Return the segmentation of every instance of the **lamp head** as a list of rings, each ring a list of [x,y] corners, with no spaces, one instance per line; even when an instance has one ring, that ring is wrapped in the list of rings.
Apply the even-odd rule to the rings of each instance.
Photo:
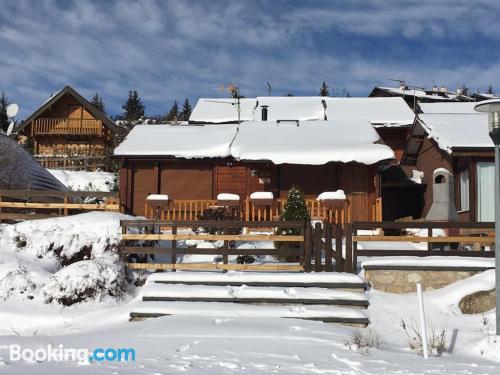
[[[480,102],[475,105],[474,109],[478,112],[489,113],[489,134],[493,141],[495,145],[500,145],[500,99],[493,99]]]

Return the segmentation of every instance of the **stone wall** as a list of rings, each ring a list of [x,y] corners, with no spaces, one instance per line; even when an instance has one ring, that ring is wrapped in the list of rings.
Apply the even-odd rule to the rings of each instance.
[[[373,268],[369,267],[365,269],[365,281],[375,289],[392,293],[408,293],[416,291],[416,283],[421,283],[424,290],[430,290],[442,288],[457,281],[470,277],[478,273],[485,271],[487,269],[459,268],[442,268],[422,267],[418,269],[415,267],[408,268],[400,267],[388,267],[383,269],[379,267]]]

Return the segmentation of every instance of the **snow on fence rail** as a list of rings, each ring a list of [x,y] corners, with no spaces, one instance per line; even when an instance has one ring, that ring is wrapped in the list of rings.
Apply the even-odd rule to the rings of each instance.
[[[314,228],[309,223],[299,222],[270,221],[264,222],[240,221],[173,221],[151,220],[122,220],[122,241],[121,252],[123,256],[139,255],[141,260],[147,259],[147,255],[170,255],[170,263],[151,263],[142,261],[138,263],[129,263],[130,267],[135,269],[164,270],[224,270],[283,271],[303,271],[307,272],[316,271],[342,271],[343,263],[341,252],[335,252],[332,247],[333,232],[337,234],[336,241],[342,243],[341,226],[317,223]],[[229,256],[251,256],[254,255],[269,255],[278,258],[291,257],[297,260],[283,264],[278,261],[262,264],[229,264]],[[222,263],[177,263],[177,255],[222,255]],[[298,247],[291,246],[284,248],[235,248],[236,242],[262,242],[264,241],[298,243]],[[223,241],[223,247],[217,248],[179,247],[178,240],[217,241]],[[248,228],[257,229],[261,232],[267,231],[273,234],[229,234],[236,228]],[[217,231],[217,234],[198,233],[190,230],[179,234],[178,230],[184,228],[191,228],[194,226],[203,228],[209,232]],[[279,234],[281,229],[290,229],[298,232],[291,235]],[[165,246],[154,241],[170,241],[169,246]]]
[[[347,270],[356,272],[357,257],[362,256],[376,257],[393,256],[453,256],[476,257],[495,257],[494,246],[495,241],[494,234],[495,222],[476,222],[472,223],[454,222],[429,222],[354,222],[346,226],[346,254]],[[427,244],[427,249],[417,250],[398,250],[389,245],[387,250],[371,249],[358,249],[358,242],[368,243],[372,242],[385,243],[401,242],[422,243]],[[365,234],[359,233],[360,230],[373,232],[377,230],[382,230],[381,235]],[[415,235],[410,235],[407,230],[422,230],[427,232],[425,237],[421,231]],[[436,230],[441,230],[438,236],[434,236]],[[484,246],[490,246],[491,250],[487,251]]]
[[[110,158],[106,155],[84,156],[64,156],[42,155],[35,155],[34,159],[38,161],[43,167],[48,168],[79,171],[80,170],[91,170],[102,169],[106,171],[110,170]]]
[[[40,190],[6,190],[0,189],[0,222],[3,220],[13,220],[17,221],[48,218],[56,216],[66,216],[73,214],[89,211],[107,211],[118,212],[120,208],[118,201],[118,194],[111,192],[66,191]]]

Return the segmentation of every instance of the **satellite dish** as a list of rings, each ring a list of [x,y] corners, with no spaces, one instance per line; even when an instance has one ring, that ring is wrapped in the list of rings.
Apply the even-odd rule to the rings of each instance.
[[[16,116],[19,110],[19,106],[17,104],[13,103],[6,107],[8,108],[6,110],[8,118],[12,118]]]

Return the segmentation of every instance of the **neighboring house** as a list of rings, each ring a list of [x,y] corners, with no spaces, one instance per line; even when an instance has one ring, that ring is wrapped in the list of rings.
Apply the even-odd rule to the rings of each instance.
[[[381,137],[383,142],[392,148],[395,152],[397,161],[401,158],[410,130],[416,116],[401,98],[335,98],[315,96],[316,97],[268,97],[246,98],[240,99],[240,121],[284,121],[288,120],[311,121],[321,121],[328,120],[334,127],[337,121],[367,121],[371,123]],[[236,99],[214,98],[210,99],[202,98],[197,103],[192,112],[189,123],[194,124],[233,124],[238,122],[238,103]]]
[[[351,201],[352,220],[367,220],[371,218],[374,203],[379,195],[378,187],[379,165],[393,161],[394,153],[388,146],[376,143],[381,139],[368,120],[306,121],[286,121],[280,118],[280,121],[245,121],[241,125],[235,124],[171,126],[136,126],[115,150],[115,158],[121,159],[120,182],[120,201],[124,211],[138,215],[144,214],[145,200],[148,194],[167,194],[171,200],[181,199],[192,200],[215,199],[220,192],[238,194],[242,200],[254,192],[261,191],[273,192],[274,198],[285,198],[289,189],[294,185],[300,187],[307,198],[315,198],[322,192],[343,189]],[[221,116],[215,114],[212,118],[224,123],[235,119],[228,114]],[[303,109],[305,113],[315,113],[309,109]],[[245,111],[245,118],[252,118]]]
[[[5,135],[0,133],[0,189],[17,190],[57,190],[62,191],[66,190],[65,186],[61,183],[27,153],[16,141]]]
[[[435,86],[431,89],[427,89],[412,87],[402,84],[398,87],[387,87],[375,86],[371,93],[370,92],[369,97],[399,97],[403,98],[410,108],[416,110],[418,103],[450,102],[470,101],[474,101],[473,98],[463,94],[462,89],[458,89],[454,92],[449,91],[445,86],[439,87]]]
[[[111,153],[113,135],[116,130],[116,126],[113,121],[95,107],[72,88],[68,85],[51,97],[15,130],[27,137],[33,142],[33,152],[36,158],[49,167],[65,167],[69,157],[73,160],[81,158],[100,156],[104,157]]]
[[[453,174],[455,186],[455,203],[460,221],[494,221],[494,151],[493,144],[488,134],[488,114],[474,112],[474,103],[424,103],[420,105],[421,112],[413,128],[400,165],[406,170],[409,176],[423,172],[423,177],[420,182],[423,187],[423,208],[420,216],[425,217],[433,201],[432,181],[433,171],[439,168],[445,168]]]

